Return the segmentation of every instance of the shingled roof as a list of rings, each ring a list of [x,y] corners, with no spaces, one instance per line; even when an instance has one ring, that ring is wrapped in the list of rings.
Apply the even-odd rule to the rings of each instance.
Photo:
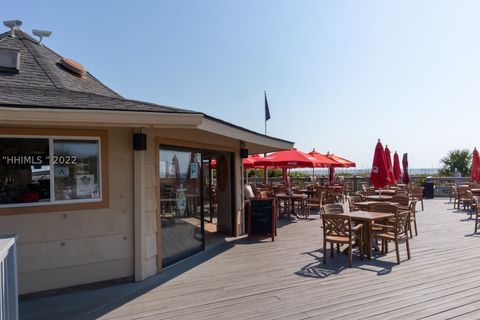
[[[80,77],[71,72],[60,64],[61,56],[36,40],[26,33],[19,29],[15,29],[13,38],[10,31],[0,35],[0,48],[12,49],[20,52],[20,69],[19,73],[0,72],[0,106],[7,107],[35,107],[69,109],[102,110],[173,113],[199,113],[193,111],[154,104],[124,98],[109,88],[88,72],[84,77]]]

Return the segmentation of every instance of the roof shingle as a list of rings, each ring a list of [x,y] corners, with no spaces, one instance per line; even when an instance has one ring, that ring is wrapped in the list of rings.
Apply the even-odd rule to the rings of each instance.
[[[35,107],[73,109],[159,112],[170,113],[176,112],[181,113],[199,113],[193,111],[164,106],[135,100],[126,99],[121,96],[106,86],[88,72],[83,78],[76,75],[64,68],[60,63],[62,57],[44,45],[39,43],[25,32],[18,29],[15,32],[15,37],[11,37],[9,32],[0,35],[0,48],[7,48],[16,50],[21,53],[20,62],[20,72],[16,74],[0,71],[0,105],[6,107]]]

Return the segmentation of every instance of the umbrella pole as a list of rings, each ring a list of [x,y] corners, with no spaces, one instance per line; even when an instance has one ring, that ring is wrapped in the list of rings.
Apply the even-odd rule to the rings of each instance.
[[[290,169],[287,169],[287,173],[288,189],[290,194],[292,194],[291,187],[290,179],[289,177]]]

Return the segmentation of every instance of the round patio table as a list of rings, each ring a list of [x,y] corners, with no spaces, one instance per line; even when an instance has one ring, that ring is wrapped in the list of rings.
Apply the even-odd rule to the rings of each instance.
[[[282,201],[280,200],[286,201],[291,203],[291,212],[289,209],[288,213],[288,217],[290,220],[292,214],[299,218],[298,214],[295,211],[295,202],[300,202],[300,203],[303,208],[303,204],[304,200],[308,197],[306,194],[295,194],[289,195],[284,193],[280,193],[275,195],[276,199]]]
[[[378,194],[385,195],[393,196],[396,192],[396,190],[391,190],[385,189],[387,190],[376,190],[374,191]]]
[[[302,193],[306,194],[306,196],[307,194],[309,198],[313,197],[313,196],[316,192],[316,190],[310,189],[300,189],[299,191]]]
[[[480,196],[480,188],[472,188],[471,190],[472,194],[476,196]]]
[[[377,201],[388,202],[392,200],[392,196],[386,195],[371,195],[369,196],[364,196],[365,200],[372,201]]]

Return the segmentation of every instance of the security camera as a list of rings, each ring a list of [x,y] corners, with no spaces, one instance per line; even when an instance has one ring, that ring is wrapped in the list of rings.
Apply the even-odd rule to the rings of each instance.
[[[32,30],[32,32],[34,35],[39,37],[38,43],[39,42],[40,44],[43,39],[43,37],[49,37],[52,33],[51,31],[41,30],[37,30],[36,29]]]
[[[11,29],[18,28],[22,25],[22,21],[18,20],[8,20],[3,22],[3,24],[7,27]]]

